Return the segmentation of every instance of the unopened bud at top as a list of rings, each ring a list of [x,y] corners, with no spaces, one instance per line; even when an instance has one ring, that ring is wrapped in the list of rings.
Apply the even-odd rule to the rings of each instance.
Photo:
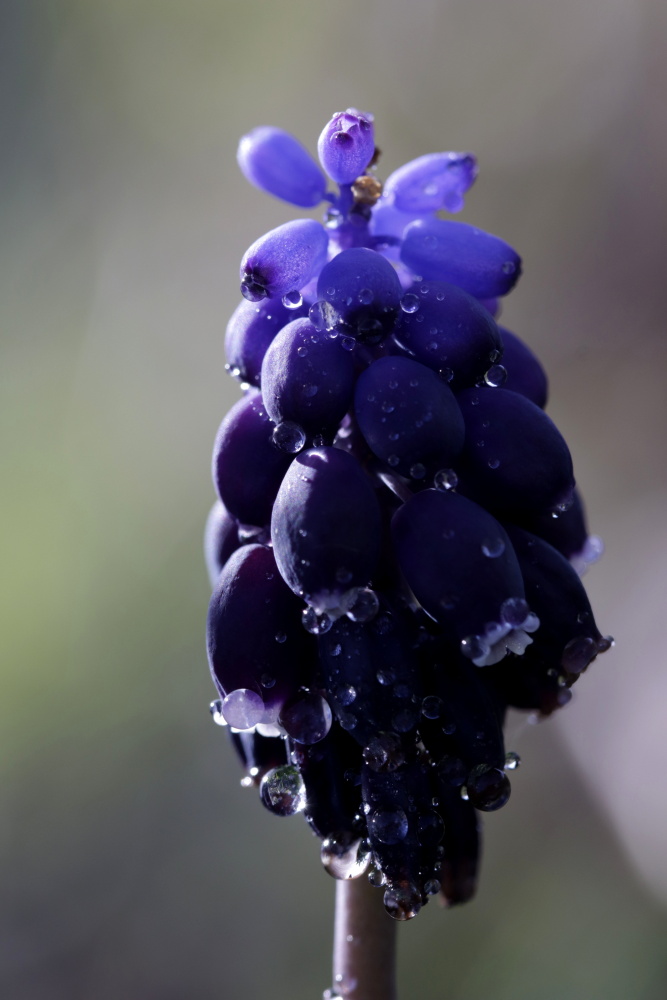
[[[320,135],[318,142],[318,154],[322,165],[329,176],[339,184],[350,184],[367,168],[373,157],[375,148],[373,116],[351,108],[343,112],[335,113]]]

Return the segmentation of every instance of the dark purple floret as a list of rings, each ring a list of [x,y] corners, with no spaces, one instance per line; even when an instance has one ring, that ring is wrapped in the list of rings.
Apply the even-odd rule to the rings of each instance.
[[[380,545],[380,508],[371,482],[355,458],[338,448],[322,447],[303,452],[294,460],[282,483],[273,508],[271,532],[277,563],[284,579],[294,592],[302,597],[319,612],[338,609],[349,592],[368,583],[378,562]]]
[[[415,361],[401,357],[383,357],[374,362],[358,377],[354,398],[356,419],[368,445],[379,459],[387,464],[397,473],[418,480],[431,479],[439,469],[450,467],[462,450],[465,431],[462,414],[451,389],[434,371]]]
[[[441,281],[422,281],[415,284],[403,297],[394,332],[396,341],[418,361],[440,373],[456,390],[476,384],[492,366],[502,359],[503,346],[499,330],[490,313],[471,295],[454,285]]]
[[[548,384],[547,377],[539,361],[535,355],[522,340],[510,331],[501,326],[500,331],[502,336],[503,348],[502,364],[507,373],[503,388],[519,393],[525,396],[542,409],[546,406],[548,395]]]
[[[267,414],[259,392],[252,390],[234,405],[222,423],[215,440],[212,467],[213,481],[222,502],[230,513],[242,524],[264,526],[270,521],[273,502],[281,482],[291,460],[291,456],[280,451],[272,442],[273,426]]]
[[[213,588],[216,584],[221,571],[230,556],[239,546],[238,523],[225,508],[221,501],[217,500],[211,509],[206,524],[204,536],[204,554],[210,582]]]
[[[263,362],[261,380],[263,397],[268,414],[276,424],[289,420],[302,427],[308,437],[321,434],[332,438],[350,403],[354,386],[355,366],[351,352],[344,349],[337,339],[332,340],[323,331],[317,331],[306,317],[287,324],[275,338],[268,349]]]
[[[207,645],[210,669],[223,701],[222,712],[229,724],[239,729],[252,729],[256,724],[274,722],[286,699],[295,694],[311,669],[316,648],[315,640],[301,627],[301,605],[280,577],[272,550],[262,545],[247,545],[236,551],[229,559],[220,576],[211,598],[207,627]],[[226,703],[228,698],[232,699],[229,710]],[[241,724],[244,717],[248,724]]]
[[[225,353],[229,372],[242,381],[259,386],[262,361],[268,347],[280,329],[288,323],[301,316],[307,315],[308,305],[303,303],[293,308],[286,308],[280,299],[264,299],[258,302],[252,302],[244,299],[233,313],[227,326],[225,341]]]
[[[458,286],[479,299],[486,299],[509,294],[521,274],[521,258],[509,245],[499,238],[465,223],[430,218],[413,222],[406,229],[401,250],[401,258],[414,274],[428,280],[444,281]]]
[[[322,269],[317,286],[318,302],[320,321],[316,325],[337,330],[342,334],[361,340],[377,341],[391,330],[398,310],[402,289],[397,273],[388,261],[378,252],[365,248],[350,248],[339,253]]]
[[[498,522],[479,505],[455,493],[424,490],[407,501],[395,514],[392,525],[393,542],[400,566],[408,586],[423,609],[439,624],[445,637],[461,644],[462,651],[477,665],[492,663],[505,656],[507,645],[515,640],[514,631],[533,626],[524,598],[523,581],[517,560],[506,532]],[[507,602],[521,602],[519,618],[515,620],[507,611],[513,604]]]
[[[495,511],[511,517],[516,514],[545,514],[551,511],[566,510],[573,498],[574,480],[571,456],[564,439],[548,416],[525,396],[502,388],[466,389],[457,396],[466,424],[466,436],[459,476],[459,488],[467,496]]]

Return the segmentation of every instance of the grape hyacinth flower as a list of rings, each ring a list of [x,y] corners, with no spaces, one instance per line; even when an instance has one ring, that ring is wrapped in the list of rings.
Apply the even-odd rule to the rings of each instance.
[[[217,695],[210,712],[228,731],[246,772],[242,784],[257,787],[262,805],[279,817],[302,813],[321,842],[322,865],[340,884],[333,997],[391,997],[393,986],[376,968],[392,962],[369,946],[355,956],[347,943],[375,911],[410,920],[434,895],[448,906],[468,901],[475,893],[480,857],[480,817],[506,805],[518,756],[504,747],[503,725],[510,706],[546,716],[569,701],[573,684],[610,642],[598,629],[578,574],[601,552],[600,540],[589,536],[567,445],[546,412],[547,379],[538,359],[517,335],[497,325],[498,299],[510,293],[522,273],[520,255],[499,237],[436,213],[459,211],[478,171],[472,153],[440,152],[423,155],[394,172],[383,186],[377,175],[373,116],[350,109],[334,115],[318,139],[320,167],[294,136],[273,127],[256,128],[241,139],[237,161],[248,181],[298,207],[326,206],[323,222],[297,218],[254,241],[241,262],[241,301],[229,321],[226,337],[227,370],[242,383],[243,395],[223,420],[214,445],[213,476],[218,497],[206,527],[206,560],[213,588],[207,624],[208,657]]]

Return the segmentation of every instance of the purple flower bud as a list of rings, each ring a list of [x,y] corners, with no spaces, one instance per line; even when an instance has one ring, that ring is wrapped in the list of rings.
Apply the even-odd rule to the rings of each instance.
[[[525,396],[542,409],[546,406],[548,395],[548,383],[546,374],[535,354],[530,349],[520,338],[504,327],[500,327],[504,349],[501,363],[507,372],[507,378],[503,387]]]
[[[328,236],[322,225],[314,220],[302,219],[286,223],[270,231],[253,243],[243,256],[240,272],[242,295],[250,301],[258,301],[264,298],[282,298],[286,293],[303,288],[321,269],[327,260]]]
[[[229,513],[218,499],[211,509],[206,524],[204,536],[204,553],[211,586],[215,587],[221,572],[229,557],[240,545],[238,534],[238,523]]]
[[[478,171],[476,158],[470,153],[443,152],[424,155],[404,165],[390,175],[384,186],[384,195],[393,201],[395,208],[404,213],[420,213],[433,212],[444,209],[450,212],[459,212],[463,206],[465,193],[475,181]]]
[[[318,152],[321,163],[328,175],[339,184],[350,184],[365,171],[373,156],[375,147],[373,116],[351,108],[344,112],[335,113],[323,130],[318,141]]]
[[[477,298],[484,299],[507,294],[515,285],[521,273],[521,258],[509,245],[499,238],[465,223],[436,219],[416,220],[406,228],[400,258],[415,273],[427,280],[438,280],[457,285]]]
[[[238,164],[246,179],[262,190],[292,204],[307,208],[313,207],[323,200],[326,189],[326,179],[311,156],[298,140],[289,133],[277,128],[264,126],[255,128],[240,140],[237,155]]]
[[[225,340],[225,351],[228,369],[232,375],[248,383],[259,385],[262,361],[268,347],[280,329],[293,320],[307,314],[308,307],[305,303],[295,308],[288,308],[278,299],[264,299],[258,302],[252,302],[244,298],[232,315],[227,326]]]

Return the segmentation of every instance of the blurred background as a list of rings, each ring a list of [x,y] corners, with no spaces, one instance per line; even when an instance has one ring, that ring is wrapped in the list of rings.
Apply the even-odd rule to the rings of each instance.
[[[617,647],[593,665],[562,717],[536,727],[515,718],[507,744],[523,756],[510,806],[487,819],[484,868],[477,900],[459,911],[443,912],[434,903],[399,931],[401,997],[425,1000],[663,1000],[667,992],[667,675],[664,648],[667,536],[665,266],[667,219],[667,8],[661,0],[338,0],[338,4],[223,0],[3,1],[0,14],[0,337],[0,522],[2,563],[2,912],[0,995],[7,1000],[210,1000],[233,997],[314,1000],[329,983],[333,883],[319,867],[318,846],[301,818],[278,819],[261,808],[207,709],[212,696],[202,639],[209,590],[201,555],[201,532],[213,496],[208,467],[215,430],[239,391],[223,371],[223,329],[238,300],[239,256],[262,232],[292,217],[290,208],[248,187],[235,166],[237,138],[256,124],[280,125],[311,148],[329,115],[351,105],[375,112],[382,175],[426,151],[466,148],[477,152],[482,170],[462,218],[503,237],[522,253],[526,271],[502,318],[540,354],[551,377],[550,412],[570,443],[593,530],[606,540],[607,554],[586,580],[600,628],[617,636]]]

